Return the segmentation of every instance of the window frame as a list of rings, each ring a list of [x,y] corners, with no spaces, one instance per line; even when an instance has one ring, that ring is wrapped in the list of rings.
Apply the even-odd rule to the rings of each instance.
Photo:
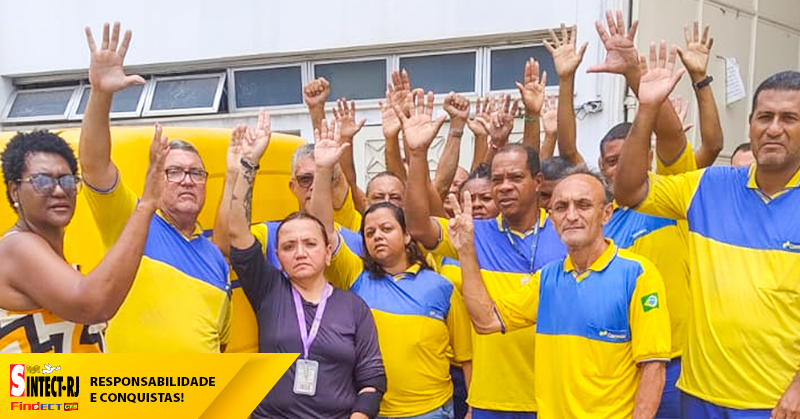
[[[300,107],[306,107],[302,93],[305,86],[310,80],[307,68],[308,61],[301,61],[299,62],[292,62],[259,66],[237,67],[231,67],[227,69],[228,97],[228,108],[231,113],[236,112],[249,112],[256,111],[262,108],[279,111],[297,109]],[[249,107],[238,107],[236,104],[236,95],[235,72],[240,71],[265,70],[280,68],[286,68],[289,67],[299,67],[300,71],[300,85],[301,95],[300,102],[296,104],[276,105]]]
[[[151,81],[147,80],[143,87],[139,97],[135,111],[125,112],[110,112],[110,119],[123,118],[137,118],[141,116],[145,101]],[[71,105],[68,120],[73,121],[82,121],[85,114],[77,114],[84,91],[89,90],[92,86],[87,83],[80,85],[79,91],[74,100],[75,103]]]
[[[473,48],[448,49],[435,51],[413,52],[393,55],[393,70],[401,71],[400,58],[412,58],[428,56],[436,56],[466,53],[475,53],[475,73],[473,91],[463,92],[455,92],[465,97],[480,96],[482,89],[483,56],[482,51],[485,47],[477,47]],[[446,96],[449,93],[434,93],[437,98]],[[391,80],[391,71],[390,73],[387,82]],[[412,79],[412,88],[414,88],[413,83],[413,75],[411,75]]]
[[[308,80],[304,85],[318,77],[314,68],[318,65],[335,64],[384,60],[385,62],[385,82],[382,91],[386,91],[386,85],[391,82],[391,74],[394,68],[393,61],[394,56],[390,55],[369,55],[357,57],[341,58],[319,60],[307,60],[308,66]],[[352,99],[348,98],[348,101],[354,101],[357,103],[376,103],[386,98],[384,93],[378,97],[374,98],[358,99]],[[335,104],[339,98],[335,98],[329,97],[325,104],[331,103]]]
[[[81,90],[83,83],[70,86],[65,86],[29,89],[15,89],[6,104],[2,114],[2,121],[8,123],[25,123],[29,122],[62,121],[67,120],[75,105],[76,95]],[[72,90],[70,98],[67,103],[63,114],[57,115],[44,115],[21,117],[8,117],[19,95],[30,92],[68,91]]]
[[[527,48],[534,47],[532,48],[540,47],[545,48],[542,42],[530,43],[503,45],[499,45],[484,47],[485,52],[484,56],[483,81],[482,87],[484,95],[501,93],[502,94],[519,94],[519,90],[515,87],[507,89],[495,90],[491,90],[491,63],[492,53],[496,50],[506,50]],[[558,83],[554,85],[545,87],[545,93],[547,96],[554,95],[558,95]],[[557,80],[558,74],[548,74],[548,81],[553,77]],[[524,72],[524,66],[520,69]]]
[[[226,86],[227,75],[227,71],[222,72],[206,73],[189,75],[171,76],[153,76],[148,81],[149,88],[146,93],[145,103],[141,115],[143,117],[168,116],[203,114],[213,114],[218,112],[221,100],[222,94]],[[212,106],[208,107],[185,108],[177,109],[153,110],[151,109],[155,92],[158,82],[162,81],[183,80],[201,79],[217,77],[218,79]]]

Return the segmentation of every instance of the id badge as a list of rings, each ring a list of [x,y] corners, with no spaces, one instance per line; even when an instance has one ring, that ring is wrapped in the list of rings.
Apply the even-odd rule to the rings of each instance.
[[[293,391],[294,393],[299,395],[314,396],[316,392],[319,365],[316,360],[298,359],[296,366],[295,377]]]

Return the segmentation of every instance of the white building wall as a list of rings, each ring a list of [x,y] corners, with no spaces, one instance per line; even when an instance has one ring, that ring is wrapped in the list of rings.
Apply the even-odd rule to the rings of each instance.
[[[90,26],[98,39],[103,22],[117,20],[134,32],[132,46],[125,63],[131,71],[146,73],[187,70],[223,61],[223,67],[235,66],[238,61],[251,63],[287,55],[313,59],[315,55],[335,49],[393,45],[519,33],[555,28],[562,22],[579,25],[579,42],[589,41],[589,45],[576,82],[576,107],[588,101],[603,100],[603,110],[578,121],[579,148],[591,165],[597,160],[599,139],[613,125],[623,120],[624,81],[618,76],[585,74],[585,68],[603,59],[604,52],[594,30],[594,21],[602,18],[605,8],[628,7],[629,0],[499,0],[491,2],[471,0],[337,1],[236,0],[212,1],[141,0],[137,2],[82,0],[67,2],[56,0],[34,0],[24,1],[0,0],[0,16],[5,16],[0,32],[0,103],[8,101],[10,81],[66,77],[76,79],[84,77],[89,58],[83,32],[85,26]],[[227,127],[256,119],[254,110],[225,114],[157,118],[160,122],[171,125]],[[376,100],[359,102],[360,117],[368,118],[368,126],[357,140],[356,158],[361,176],[371,162],[360,146],[363,142],[380,138],[380,118]],[[302,106],[274,112],[273,125],[276,130],[299,131],[304,138],[313,141],[310,122]],[[465,135],[461,162],[467,167],[471,158],[471,138]],[[125,124],[152,124],[156,118],[121,121]],[[34,124],[40,127],[78,125],[74,123]],[[436,42],[425,47],[435,50]]]

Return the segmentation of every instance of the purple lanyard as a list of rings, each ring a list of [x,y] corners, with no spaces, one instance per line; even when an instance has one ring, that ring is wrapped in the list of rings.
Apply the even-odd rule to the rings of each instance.
[[[293,286],[292,291],[296,313],[298,323],[304,352],[304,359],[308,359],[309,349],[317,335],[326,306],[328,298],[332,292],[332,286],[326,282],[322,297],[317,308],[310,332],[308,330],[300,294]]]

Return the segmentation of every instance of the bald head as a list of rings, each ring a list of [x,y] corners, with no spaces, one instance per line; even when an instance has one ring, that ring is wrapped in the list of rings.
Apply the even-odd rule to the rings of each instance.
[[[610,192],[599,175],[587,170],[582,170],[566,177],[554,188],[550,206],[550,214],[559,235],[569,249],[584,247],[603,239],[603,226],[610,218],[612,211],[611,203],[612,199]]]

